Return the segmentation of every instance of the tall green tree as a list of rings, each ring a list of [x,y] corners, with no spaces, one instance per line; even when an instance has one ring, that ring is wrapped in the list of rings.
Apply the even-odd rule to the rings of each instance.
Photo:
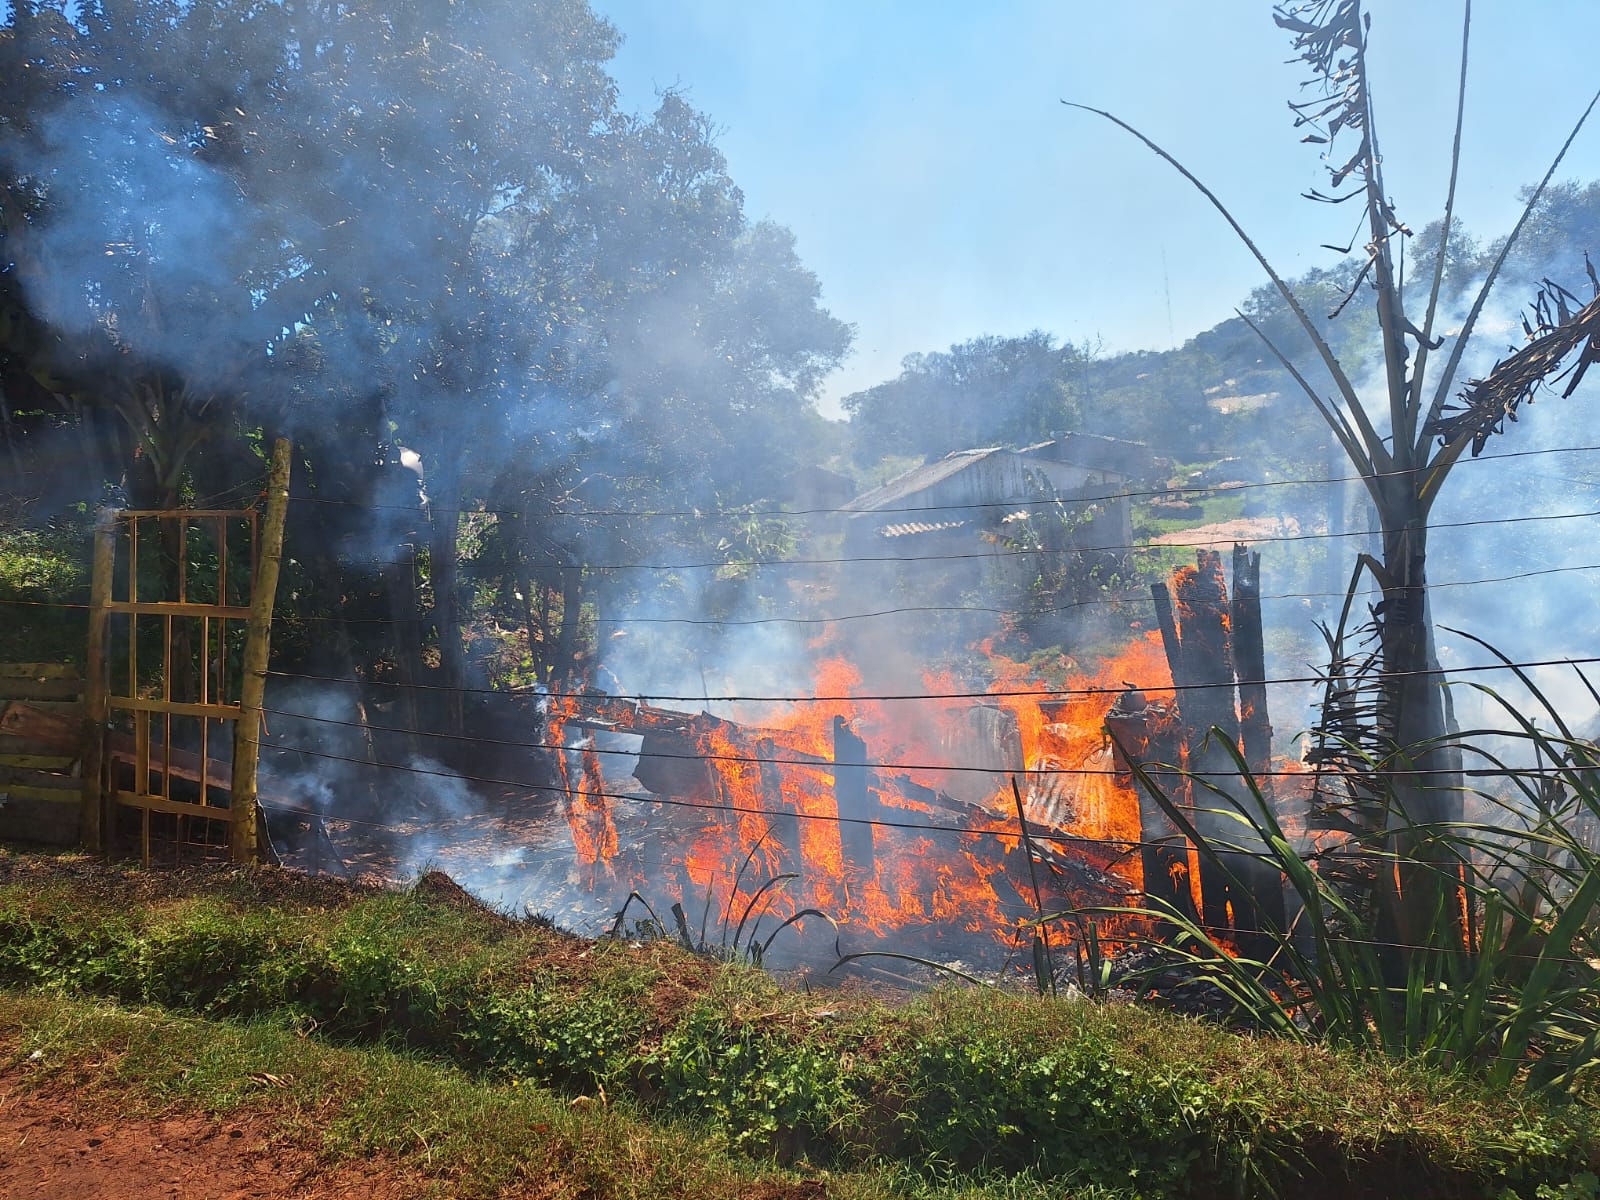
[[[271,5],[255,20],[223,19],[214,6],[126,3],[88,7],[23,0],[0,32],[0,259],[0,310],[6,315],[3,354],[65,406],[97,405],[123,419],[139,452],[130,480],[144,504],[173,504],[194,450],[234,418],[240,398],[257,386],[288,318],[281,301],[299,287],[285,210],[258,203],[252,194],[252,110],[262,81],[281,69],[283,50]],[[225,23],[233,38],[223,71],[203,51],[194,29]],[[258,64],[253,75],[236,69],[240,60]]]
[[[139,499],[169,504],[199,477],[204,449],[264,423],[298,433],[307,469],[296,474],[305,499],[376,506],[363,528],[328,508],[298,507],[291,535],[321,568],[305,578],[302,598],[363,595],[361,558],[379,560],[394,629],[410,631],[391,652],[415,677],[431,639],[445,684],[464,683],[462,523],[486,503],[516,511],[511,577],[553,570],[569,594],[559,617],[567,641],[597,577],[585,563],[626,561],[654,548],[658,529],[570,517],[572,507],[712,507],[750,502],[802,456],[819,380],[846,352],[851,331],[828,314],[785,229],[749,220],[706,117],[671,93],[648,118],[621,113],[606,66],[619,35],[581,0],[411,0],[383,6],[226,0],[110,0],[87,8],[60,0],[21,0],[0,27],[0,371],[66,408],[120,413],[149,482]],[[686,522],[681,535],[717,543],[702,523]],[[391,466],[403,457],[421,467],[423,483]]]
[[[948,351],[908,355],[897,378],[845,398],[842,405],[850,417],[857,460],[871,463],[889,453],[912,453],[928,458],[941,457],[949,451],[989,445],[1025,445],[1080,426],[1080,414],[1073,376],[1084,353],[1070,344],[1058,347],[1052,335],[1036,330],[1020,337],[984,336],[951,346]]]

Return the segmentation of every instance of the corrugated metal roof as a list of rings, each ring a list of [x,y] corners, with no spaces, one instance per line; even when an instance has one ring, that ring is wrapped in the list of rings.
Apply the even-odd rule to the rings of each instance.
[[[877,536],[885,538],[895,538],[935,533],[963,528],[969,523],[965,521],[947,521],[945,522],[908,522],[886,525],[877,530]]]
[[[1026,458],[1036,458],[1076,466],[1101,473],[1134,476],[1153,469],[1155,456],[1145,444],[1106,436],[1081,433],[1069,433],[1021,448],[1018,453]]]
[[[894,506],[900,502],[967,468],[1000,451],[999,446],[953,452],[946,457],[913,469],[871,491],[865,493],[843,506],[843,511],[861,513]]]

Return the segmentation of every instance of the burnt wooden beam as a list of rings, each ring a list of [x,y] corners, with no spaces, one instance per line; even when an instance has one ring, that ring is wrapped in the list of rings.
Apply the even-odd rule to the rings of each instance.
[[[1181,691],[1187,685],[1188,676],[1183,659],[1182,649],[1174,616],[1170,590],[1166,582],[1160,581],[1151,584],[1151,592],[1165,654],[1175,686]]]
[[[1180,570],[1175,577],[1179,641],[1187,690],[1178,701],[1189,731],[1191,761],[1207,756],[1202,744],[1213,727],[1221,728],[1229,737],[1238,738],[1238,719],[1233,700],[1235,678],[1229,623],[1228,595],[1218,550],[1199,549],[1195,568]]]
[[[1251,846],[1255,836],[1227,810],[1246,811],[1250,781],[1239,776],[1228,743],[1242,752],[1253,773],[1264,772],[1270,763],[1271,731],[1266,704],[1264,647],[1260,619],[1259,557],[1241,546],[1235,548],[1235,597],[1230,601],[1219,551],[1199,549],[1194,567],[1175,571],[1171,587],[1152,585],[1159,626],[1178,697],[1171,752],[1179,752],[1188,775],[1170,773],[1155,781],[1169,799],[1187,810],[1201,835],[1217,845]],[[1259,948],[1254,939],[1265,923],[1281,928],[1286,917],[1279,873],[1244,852],[1221,851],[1222,867],[1203,858],[1200,864],[1201,921],[1210,928],[1229,931],[1251,952]],[[1147,797],[1141,799],[1141,820],[1146,847],[1146,891],[1183,909],[1189,905],[1187,854],[1163,848],[1172,836],[1165,814]],[[1180,755],[1162,759],[1146,748],[1147,761],[1177,762]]]
[[[1243,753],[1264,794],[1270,795],[1270,774],[1272,729],[1269,716],[1260,594],[1260,553],[1236,543],[1233,554],[1233,594],[1231,618]]]
[[[761,739],[757,744],[760,776],[764,801],[762,807],[770,812],[768,824],[779,847],[784,872],[792,872],[804,877],[805,865],[799,815],[784,793],[782,769],[772,760],[780,755],[770,739]]]
[[[835,717],[833,722],[834,790],[847,883],[853,891],[875,877],[876,869],[873,826],[863,823],[877,815],[869,793],[869,774],[866,762],[866,745],[843,717]]]
[[[1131,765],[1138,762],[1165,796],[1175,799],[1185,796],[1188,782],[1173,766],[1182,760],[1184,733],[1177,708],[1130,698],[1135,693],[1124,693],[1107,714],[1104,725],[1113,742],[1113,760],[1119,770],[1126,772],[1125,785],[1136,786]],[[1192,886],[1188,841],[1147,788],[1137,786],[1140,815],[1140,859],[1146,895],[1191,919],[1198,919]]]

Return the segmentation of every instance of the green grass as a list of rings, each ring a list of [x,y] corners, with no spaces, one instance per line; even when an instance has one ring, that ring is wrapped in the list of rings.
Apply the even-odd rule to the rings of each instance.
[[[0,1042],[26,1085],[69,1084],[87,1099],[114,1099],[114,1110],[133,1116],[188,1110],[224,1117],[234,1113],[266,1119],[284,1140],[310,1149],[328,1164],[377,1158],[436,1186],[436,1194],[490,1198],[513,1188],[597,1197],[741,1197],[760,1187],[779,1195],[801,1183],[805,1174],[712,1151],[690,1127],[652,1123],[625,1109],[599,1104],[575,1106],[565,1097],[509,1081],[489,1082],[454,1068],[381,1048],[334,1048],[266,1023],[227,1025],[155,1011],[131,1011],[54,995],[0,995]],[[882,1195],[868,1178],[838,1194]]]
[[[82,858],[0,855],[0,1006],[21,1054],[49,1044],[43,1061],[115,1061],[114,1081],[157,1103],[198,1104],[210,1110],[263,1095],[253,1076],[293,1074],[309,1090],[265,1096],[331,1156],[384,1152],[488,1195],[557,1152],[514,1131],[545,1122],[552,1138],[574,1138],[572,1098],[605,1096],[603,1125],[558,1150],[593,1173],[592,1195],[731,1194],[757,1177],[793,1182],[828,1170],[830,1195],[925,1194],[1127,1196],[1294,1194],[1527,1195],[1582,1174],[1594,1159],[1593,1113],[1581,1103],[1534,1103],[1512,1086],[1492,1093],[1470,1079],[1393,1060],[1250,1036],[1128,1004],[1071,1003],[988,991],[940,991],[901,1002],[855,993],[789,991],[759,972],[695,957],[670,942],[590,942],[431,896],[360,891],[268,870],[161,872],[102,867]],[[338,1104],[308,1124],[301,1107],[322,1094]],[[85,1047],[122,1038],[114,1060]]]
[[[1160,517],[1152,515],[1150,503],[1134,505],[1133,520],[1137,536],[1151,538],[1215,523],[1240,519],[1251,494],[1247,489],[1232,488],[1193,494],[1194,509],[1189,515],[1174,517]]]

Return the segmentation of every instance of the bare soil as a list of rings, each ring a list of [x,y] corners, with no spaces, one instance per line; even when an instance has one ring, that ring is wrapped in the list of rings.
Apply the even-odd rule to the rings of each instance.
[[[1223,548],[1236,542],[1249,543],[1287,536],[1296,536],[1301,532],[1299,523],[1293,516],[1242,518],[1196,526],[1151,538],[1152,545],[1209,545]]]
[[[95,1110],[85,1100],[63,1090],[20,1088],[20,1074],[0,1074],[0,1194],[13,1200],[351,1200],[408,1200],[421,1192],[420,1184],[399,1169],[380,1163],[325,1165],[305,1149],[288,1144],[268,1120],[232,1117],[225,1120],[180,1113],[145,1118]]]

